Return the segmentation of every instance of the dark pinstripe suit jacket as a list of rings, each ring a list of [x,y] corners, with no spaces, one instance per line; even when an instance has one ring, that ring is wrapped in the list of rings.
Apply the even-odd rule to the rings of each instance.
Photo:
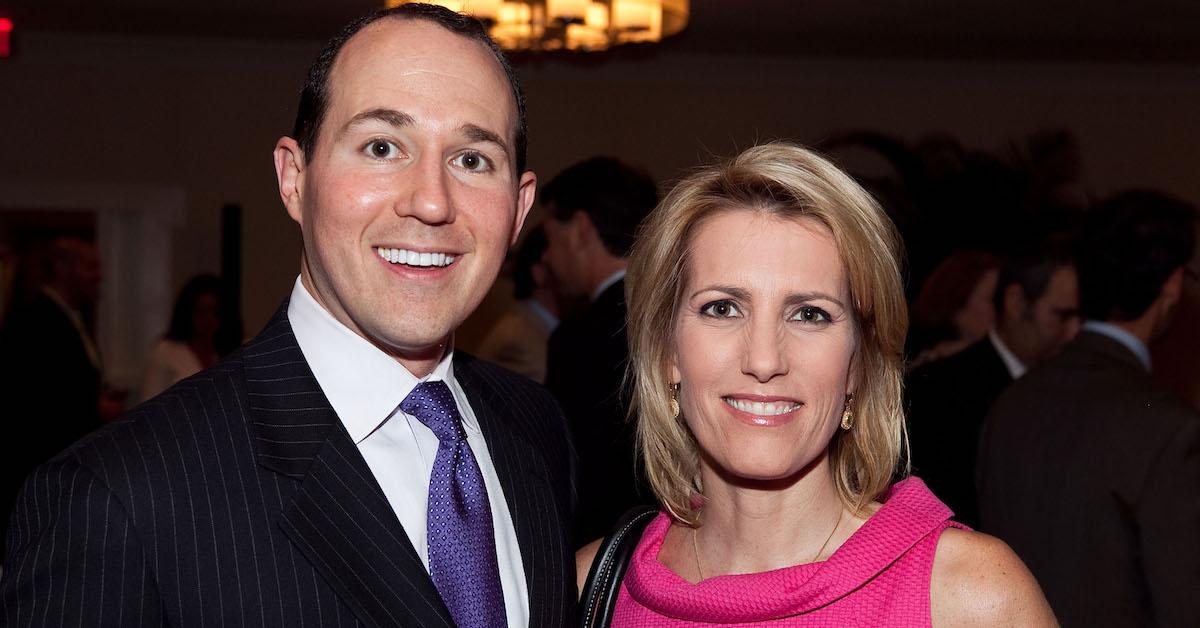
[[[186,380],[130,412],[128,416],[86,438],[37,470],[24,486],[11,518],[2,586],[4,617],[10,625],[201,626],[453,626],[453,622],[381,489],[320,389],[295,340],[284,307],[261,334],[221,364]],[[544,389],[499,368],[458,353],[454,370],[478,417],[511,512],[526,573],[532,626],[562,626],[569,620],[575,599],[574,568],[566,534],[571,522],[569,456],[564,424],[557,406]]]

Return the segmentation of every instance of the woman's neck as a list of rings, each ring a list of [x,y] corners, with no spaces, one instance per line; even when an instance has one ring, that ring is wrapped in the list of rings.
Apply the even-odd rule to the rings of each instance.
[[[765,485],[743,482],[730,482],[706,467],[701,471],[706,501],[700,513],[701,526],[693,532],[683,527],[681,531],[694,536],[690,553],[698,574],[705,578],[717,575],[762,572],[825,559],[865,521],[845,506],[837,492],[827,454],[792,481]]]

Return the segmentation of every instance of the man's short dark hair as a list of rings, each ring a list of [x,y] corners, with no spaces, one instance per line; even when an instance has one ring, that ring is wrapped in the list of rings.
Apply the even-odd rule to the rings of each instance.
[[[437,5],[410,2],[393,8],[379,10],[357,19],[346,26],[329,41],[310,67],[305,85],[302,90],[292,134],[307,158],[313,150],[328,107],[328,81],[334,63],[343,46],[363,28],[379,20],[391,17],[432,22],[451,32],[479,42],[486,46],[501,66],[509,83],[516,104],[517,124],[514,150],[516,170],[518,174],[525,170],[527,147],[527,127],[525,101],[515,72],[501,49],[488,35],[483,25],[475,18],[458,13]]]
[[[1156,191],[1142,189],[1121,192],[1095,206],[1086,216],[1077,249],[1081,311],[1084,318],[1102,321],[1130,321],[1141,317],[1158,297],[1164,284],[1172,273],[1189,262],[1194,252],[1196,210],[1193,205]]]
[[[643,218],[658,204],[658,193],[655,181],[645,172],[609,157],[595,157],[571,166],[556,176],[543,187],[541,197],[543,204],[553,204],[554,219],[565,223],[578,211],[585,212],[595,227],[602,242],[609,253],[621,257],[627,257],[634,241],[637,229]]]
[[[1010,250],[1004,257],[997,276],[996,289],[993,296],[993,303],[998,317],[1003,316],[1005,305],[1005,294],[1008,287],[1015,284],[1019,286],[1028,304],[1032,305],[1046,294],[1053,276],[1060,268],[1072,266],[1073,262],[1068,241],[1068,234],[1060,233],[1029,242]]]

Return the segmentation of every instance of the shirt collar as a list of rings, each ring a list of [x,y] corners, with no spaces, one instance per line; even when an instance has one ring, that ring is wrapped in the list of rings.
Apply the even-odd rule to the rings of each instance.
[[[92,365],[98,369],[103,368],[99,350],[85,324],[79,311],[69,305],[59,292],[48,286],[42,286],[42,293],[62,310],[74,327],[82,343]]]
[[[552,313],[543,305],[534,298],[524,300],[524,302],[527,306],[539,319],[543,321],[548,329],[552,331],[557,327],[560,321],[557,316]]]
[[[41,290],[43,294],[57,305],[63,310],[74,316],[78,316],[78,312],[66,303],[66,301],[56,290],[49,286],[42,286]]]
[[[1147,346],[1142,341],[1129,331],[1119,326],[1105,322],[1093,320],[1086,320],[1082,326],[1083,330],[1088,331],[1105,336],[1123,345],[1135,355],[1148,373],[1152,370],[1151,354]]]
[[[359,443],[393,415],[402,401],[422,381],[446,381],[450,386],[454,383],[452,359],[454,353],[450,349],[427,377],[418,379],[399,362],[342,324],[317,302],[297,277],[288,305],[288,317],[298,344],[323,392],[355,443]]]
[[[993,328],[988,333],[988,337],[1003,362],[1011,377],[1015,380],[1024,375],[1027,370],[1027,366],[1010,350]]]
[[[591,295],[591,301],[595,301],[610,287],[625,277],[626,273],[626,269],[623,268],[610,275],[601,282]]]

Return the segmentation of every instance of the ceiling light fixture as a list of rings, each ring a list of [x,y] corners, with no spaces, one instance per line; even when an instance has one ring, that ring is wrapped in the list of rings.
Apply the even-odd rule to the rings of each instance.
[[[689,0],[530,0],[514,1],[492,0],[424,0],[476,17],[486,25],[491,36],[506,50],[527,50],[546,51],[557,50],[594,51],[628,43],[651,43],[682,31],[688,22]],[[387,0],[386,5],[392,7],[417,0]]]

